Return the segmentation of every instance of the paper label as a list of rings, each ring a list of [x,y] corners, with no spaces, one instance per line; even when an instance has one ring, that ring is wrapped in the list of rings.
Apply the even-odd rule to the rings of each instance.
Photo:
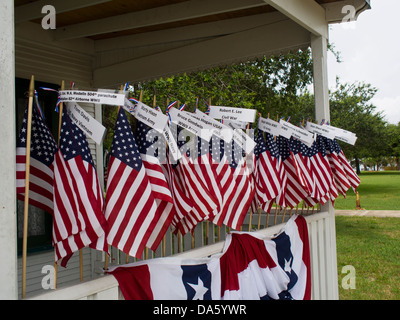
[[[233,121],[238,121],[254,123],[256,118],[256,110],[252,109],[236,108],[220,106],[210,106],[210,117],[217,119]]]
[[[291,136],[292,136],[300,140],[305,144],[310,147],[311,147],[314,141],[314,135],[306,130],[296,126],[283,120],[279,120],[282,125],[282,127],[292,130]]]
[[[77,103],[72,102],[66,103],[67,111],[72,121],[84,132],[87,137],[89,137],[100,146],[104,138],[106,132],[106,128],[99,122],[95,119],[81,107]]]
[[[229,125],[229,123],[232,123],[238,128],[245,130],[247,129],[248,124],[247,122],[239,121],[223,120],[224,124]]]
[[[253,151],[256,146],[256,142],[248,135],[241,129],[238,127],[232,122],[230,122],[229,125],[233,130],[233,140],[248,154],[249,154]]]
[[[358,138],[357,138],[356,134],[353,133],[349,131],[339,128],[324,124],[323,126],[334,132],[335,136],[336,139],[344,142],[354,146]]]
[[[124,105],[125,94],[121,94],[105,92],[88,91],[72,90],[64,90],[60,92],[60,96],[61,102],[75,102],[100,104],[111,105]]]
[[[197,119],[187,112],[183,112],[173,107],[168,111],[171,117],[171,121],[176,124],[200,137],[208,142],[209,142],[214,132],[214,128],[210,127],[211,126],[206,125]]]
[[[169,152],[175,161],[177,161],[182,158],[182,155],[178,147],[176,140],[175,140],[171,131],[168,125],[168,124],[164,127],[163,134],[163,135],[167,143],[169,148]]]
[[[275,136],[279,136],[280,134],[282,125],[280,123],[268,118],[268,119],[260,117],[259,120],[258,124],[258,128],[263,131],[271,134]]]
[[[138,102],[134,110],[134,116],[140,121],[144,123],[150,127],[156,130],[157,132],[162,133],[168,121],[168,116],[167,116],[151,107],[150,107],[145,104],[141,102]],[[129,99],[127,101],[130,103]]]
[[[306,130],[320,135],[333,140],[335,137],[335,133],[331,130],[328,127],[315,124],[311,122],[307,122],[306,126]]]
[[[220,139],[224,140],[225,142],[229,143],[232,141],[233,135],[233,130],[224,124],[212,118],[206,114],[198,110],[196,110],[194,115],[193,116],[208,125],[212,126],[214,129],[213,134]]]

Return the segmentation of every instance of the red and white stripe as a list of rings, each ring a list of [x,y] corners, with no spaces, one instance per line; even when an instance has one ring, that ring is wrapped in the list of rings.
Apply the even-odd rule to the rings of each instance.
[[[103,215],[103,207],[102,194],[98,194],[97,179],[97,174],[92,166],[87,167],[80,156],[74,158],[66,162],[60,150],[55,156],[54,169],[54,209],[53,232],[53,240],[55,248],[55,260],[58,261],[62,258],[61,265],[65,266],[73,253],[89,245],[97,249],[107,251],[107,247],[104,240],[105,228],[106,222]],[[95,186],[96,192],[94,192],[93,186]]]
[[[155,157],[149,155],[141,154],[142,162],[145,168],[157,206],[158,212],[158,219],[149,239],[146,246],[155,251],[159,245],[170,225],[176,213],[171,192],[168,185],[165,174],[159,160]]]
[[[110,161],[107,188],[105,217],[108,223],[108,232],[107,239],[108,243],[133,257],[140,258],[156,224],[158,217],[157,205],[153,195],[151,185],[144,166],[138,171],[128,166],[118,159],[111,155]]]
[[[29,191],[29,203],[48,212],[53,215],[53,164],[49,167],[37,160],[31,157],[30,162]],[[16,186],[17,198],[23,202],[25,198],[26,155],[26,148],[20,147],[16,149]]]

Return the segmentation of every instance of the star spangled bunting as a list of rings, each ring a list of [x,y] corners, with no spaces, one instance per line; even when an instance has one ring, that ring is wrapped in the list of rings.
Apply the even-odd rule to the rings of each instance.
[[[158,214],[159,218],[148,241],[147,246],[154,251],[156,250],[172,221],[176,213],[172,196],[166,177],[167,172],[163,170],[161,163],[165,163],[166,159],[166,146],[164,138],[156,130],[152,130],[139,120],[136,125],[136,139],[140,155],[148,177],[157,206]]]
[[[32,126],[30,162],[29,193],[29,203],[48,212],[53,215],[53,166],[54,158],[58,148],[56,143],[36,105],[32,107]],[[17,141],[16,158],[16,173],[17,199],[24,201],[25,199],[26,153],[27,129],[27,117],[28,113],[26,108],[19,137]]]
[[[103,193],[99,183],[88,144],[84,133],[73,123],[64,108],[60,135],[60,147],[55,157],[54,168],[54,208],[53,231],[53,241],[55,248],[55,261],[61,260],[61,265],[65,267],[73,253],[87,246],[102,251],[108,252],[108,247],[105,240],[106,222],[103,213],[104,204]]]
[[[126,115],[122,107],[120,108],[114,131],[114,137],[112,145],[109,165],[107,185],[105,217],[108,223],[108,233],[107,240],[109,244],[119,249],[130,256],[140,258],[159,218],[159,213],[157,209],[157,204],[152,191],[151,185],[144,166]]]

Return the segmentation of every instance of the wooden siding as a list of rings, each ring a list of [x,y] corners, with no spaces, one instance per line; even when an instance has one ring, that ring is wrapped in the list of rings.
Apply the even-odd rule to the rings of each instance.
[[[52,42],[50,37],[35,38],[36,24],[28,23],[17,27],[15,45],[15,77],[29,79],[31,75],[35,75],[35,80],[61,85],[61,81],[64,80],[67,89],[71,81],[75,82],[76,87],[85,90],[91,89],[92,83],[93,52],[90,50],[91,46],[86,41],[85,45],[71,43],[67,46],[63,43]],[[46,274],[41,273],[44,265],[53,265],[54,253],[51,249],[50,251],[28,255],[27,262],[27,297],[45,293],[41,283]],[[71,259],[67,268],[58,267],[58,289],[73,284],[79,283],[80,275],[79,256],[77,252]],[[94,251],[85,247],[83,257],[83,266],[84,282],[93,279],[96,275],[94,262],[98,255]],[[103,167],[102,146],[98,147],[93,140],[88,139],[90,149],[95,163],[98,167],[98,174],[101,180],[103,177]],[[101,122],[101,106],[92,104],[80,104],[84,110]],[[18,258],[18,275],[19,297],[21,297],[22,275],[22,258]]]

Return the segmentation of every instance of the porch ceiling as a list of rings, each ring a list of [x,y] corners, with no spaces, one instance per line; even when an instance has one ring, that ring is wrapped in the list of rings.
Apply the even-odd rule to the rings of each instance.
[[[15,13],[17,22],[30,21],[40,24],[43,15],[40,11],[35,9],[41,8],[46,4],[52,4],[57,10],[57,28],[55,38],[60,40],[83,37],[95,40],[114,38],[122,36],[183,27],[243,17],[255,16],[261,14],[275,12],[276,9],[263,0],[223,0],[213,1],[203,0],[199,1],[191,0],[104,0],[87,0],[85,5],[80,1],[72,0],[68,1],[58,0],[15,0]],[[330,8],[337,6],[342,7],[347,4],[354,5],[358,11],[364,10],[370,6],[369,0],[315,0],[320,6]],[[137,23],[133,20],[144,16],[149,19]],[[336,21],[332,16],[329,22],[333,23],[341,20],[341,16]],[[170,18],[159,19],[162,14],[168,14]],[[177,11],[182,13],[178,18]],[[80,28],[80,32],[75,31]],[[119,19],[120,23],[116,23]]]
[[[340,22],[344,16],[341,10],[347,4],[353,5],[359,13],[369,8],[369,0],[284,0],[199,0],[82,0],[15,0],[15,24],[41,24],[43,16],[41,10],[44,5],[51,4],[56,8],[56,30],[44,30],[38,28],[39,32],[50,32],[54,43],[59,43],[82,40],[93,42],[94,53],[94,85],[115,85],[118,77],[123,81],[136,81],[145,80],[177,72],[190,71],[216,65],[230,63],[261,56],[287,52],[295,49],[307,47],[310,43],[310,32],[327,37],[326,24]],[[128,71],[136,70],[134,79],[127,79]],[[183,54],[188,55],[194,62],[189,61]],[[165,66],[165,61],[169,61],[171,66]],[[164,65],[159,66],[159,61],[163,61]],[[214,50],[211,57],[209,51]],[[145,63],[147,70],[143,69]]]

